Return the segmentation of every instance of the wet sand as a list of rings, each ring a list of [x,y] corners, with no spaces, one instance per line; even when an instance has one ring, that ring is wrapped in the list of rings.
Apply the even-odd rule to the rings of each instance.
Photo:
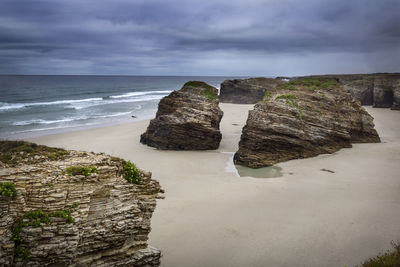
[[[221,125],[223,137],[219,150],[213,151],[162,151],[139,144],[140,134],[145,131],[149,121],[144,121],[38,137],[29,140],[42,144],[73,149],[107,153],[133,161],[141,168],[153,172],[153,178],[158,179],[165,190],[166,199],[159,200],[153,217],[149,244],[160,249],[163,253],[162,266],[352,266],[389,248],[391,240],[400,240],[400,111],[366,108],[375,119],[376,128],[382,140],[380,144],[355,144],[351,149],[343,149],[333,154],[282,163],[276,166],[282,168],[282,177],[268,179],[245,177],[239,177],[230,160],[235,151],[251,105],[220,104],[225,113]]]

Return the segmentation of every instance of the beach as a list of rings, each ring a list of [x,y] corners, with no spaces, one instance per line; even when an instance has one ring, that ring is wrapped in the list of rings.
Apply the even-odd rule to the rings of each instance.
[[[247,118],[247,113],[254,105],[219,104],[224,113],[220,128],[223,136],[219,149],[214,151],[164,151],[155,149],[139,143],[140,135],[146,130],[149,120],[138,121],[110,126],[42,136],[26,140],[45,145],[85,151],[102,152],[127,159],[137,164],[140,168],[153,173],[153,178],[159,181],[165,191],[165,199],[159,200],[151,222],[152,229],[148,243],[162,251],[162,266],[353,266],[390,248],[391,240],[400,240],[400,131],[400,112],[387,109],[365,108],[375,119],[375,125],[383,143],[365,144],[355,144],[350,148],[308,159],[294,160],[278,164],[282,169],[283,176],[274,178],[239,177],[231,161],[240,139],[240,135]]]

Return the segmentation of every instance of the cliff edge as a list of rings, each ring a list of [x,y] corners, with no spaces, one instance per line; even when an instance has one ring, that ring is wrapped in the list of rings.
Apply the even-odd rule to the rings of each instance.
[[[0,141],[0,266],[151,266],[158,266],[160,262],[161,252],[147,244],[152,214],[156,206],[156,199],[162,191],[158,182],[151,178],[151,173],[140,170],[132,163],[108,155],[74,151],[48,147],[20,141]]]

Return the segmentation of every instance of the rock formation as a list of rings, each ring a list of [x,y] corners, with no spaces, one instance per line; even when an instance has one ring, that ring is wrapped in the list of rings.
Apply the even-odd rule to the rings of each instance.
[[[338,79],[352,95],[364,105],[373,105],[373,107],[384,108],[400,109],[400,74],[394,73],[379,73],[377,74],[359,74],[337,75],[311,76],[309,77],[321,77]]]
[[[234,157],[235,163],[255,168],[272,165],[276,163],[293,159],[310,157],[325,153],[332,153],[344,147],[351,147],[351,143],[372,142],[380,142],[379,136],[374,128],[373,119],[349,93],[336,80],[327,78],[305,78],[285,83],[266,93],[264,100],[256,104],[253,110],[249,111],[247,123],[243,129],[238,151]]]
[[[333,78],[338,80],[345,86],[346,90],[364,105],[373,105],[373,107],[382,107],[396,109],[400,109],[400,74],[396,73],[380,73],[376,74],[354,74],[332,75],[324,75],[297,77],[288,78],[286,77],[279,77],[275,79],[261,78],[226,80],[221,85],[220,100],[222,102],[242,104],[253,104],[262,99],[266,91],[268,91],[279,84],[286,79],[313,78]]]
[[[165,97],[160,101],[155,119],[151,120],[146,132],[141,135],[140,142],[159,149],[182,150],[200,150],[217,149],[222,137],[219,129],[219,125],[223,114],[218,105],[218,90],[215,88],[203,82],[192,81],[185,84],[179,91],[175,91]]]
[[[86,153],[46,147],[24,142],[1,141],[0,149],[0,266],[159,266],[161,255],[160,251],[147,245],[151,217],[156,205],[156,199],[162,191],[158,182],[151,178],[151,173],[138,170],[132,163],[103,154]]]
[[[221,84],[220,93],[220,101],[225,103],[246,104],[254,104],[261,100],[266,92],[270,90],[277,85],[282,83],[283,81],[279,79],[261,78],[250,78],[248,79],[242,79],[226,80]]]

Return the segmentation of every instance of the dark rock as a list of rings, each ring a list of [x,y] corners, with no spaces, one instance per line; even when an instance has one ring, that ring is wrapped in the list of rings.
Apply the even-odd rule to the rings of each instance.
[[[374,128],[373,119],[349,93],[336,80],[324,78],[308,79],[294,80],[284,85],[279,86],[267,93],[263,100],[256,104],[253,110],[249,111],[247,122],[243,130],[238,150],[234,157],[234,163],[254,168],[271,165],[292,159],[312,157],[324,153],[332,153],[344,147],[351,147],[351,143],[380,142],[379,136]]]
[[[217,89],[202,82],[187,82],[179,91],[175,91],[165,97],[160,101],[155,119],[151,120],[146,132],[141,135],[140,142],[147,145],[161,149],[180,150],[200,150],[217,149],[221,140],[222,136],[219,129],[219,126],[223,113],[219,107],[218,94]]]
[[[373,105],[373,107],[399,109],[400,103],[400,73],[375,73],[373,74],[355,74],[333,75],[329,75],[309,76],[307,77],[335,78],[339,80],[352,95],[364,105]]]
[[[224,103],[249,104],[254,104],[261,100],[264,96],[265,92],[270,90],[277,85],[283,83],[282,79],[259,78],[250,78],[248,79],[242,79],[226,80],[221,84],[220,95],[220,101]]]
[[[393,80],[382,77],[380,77],[375,79],[373,92],[374,102],[373,107],[384,108],[389,108],[392,106],[393,102]]]
[[[349,93],[353,95],[354,98],[360,101],[362,105],[372,105],[374,101],[373,93],[374,91],[374,83],[372,79],[362,79],[358,80],[352,81],[346,84],[344,84],[344,86]]]

